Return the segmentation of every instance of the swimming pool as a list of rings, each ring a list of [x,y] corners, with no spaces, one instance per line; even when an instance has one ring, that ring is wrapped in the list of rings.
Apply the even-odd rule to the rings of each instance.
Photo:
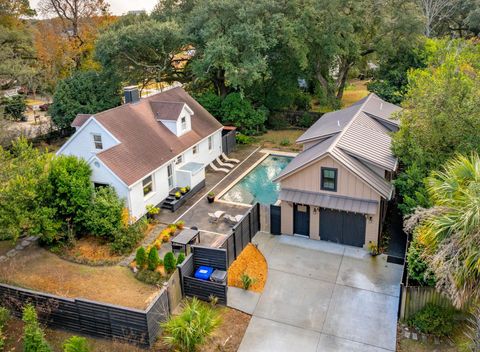
[[[293,158],[292,157],[275,155],[269,155],[260,163],[224,194],[224,195],[219,198],[224,201],[247,204],[253,204],[256,202],[263,204],[273,204],[277,201],[280,188],[279,184],[272,181],[287,165]]]

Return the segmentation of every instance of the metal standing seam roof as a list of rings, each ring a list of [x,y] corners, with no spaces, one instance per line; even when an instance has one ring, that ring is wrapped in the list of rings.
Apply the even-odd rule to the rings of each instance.
[[[336,210],[366,214],[371,214],[373,215],[377,213],[378,203],[377,201],[371,200],[359,199],[347,197],[307,191],[302,191],[290,189],[281,189],[279,196],[279,200],[302,204],[306,204],[316,206],[323,208],[336,209]]]
[[[393,171],[397,168],[397,161],[391,150],[391,138],[389,133],[392,129],[382,124],[382,120],[389,126],[397,126],[398,122],[387,117],[392,113],[401,109],[397,106],[385,102],[372,93],[367,97],[348,108],[326,114],[321,118],[296,141],[298,142],[316,140],[320,139],[326,135],[332,136],[324,140],[300,153],[292,161],[273,181],[278,181],[328,154],[341,163],[364,181],[385,198],[389,199],[393,193],[393,185],[378,174],[360,160],[364,160],[385,169]],[[382,116],[370,117],[371,112]],[[339,131],[337,127],[342,127]]]

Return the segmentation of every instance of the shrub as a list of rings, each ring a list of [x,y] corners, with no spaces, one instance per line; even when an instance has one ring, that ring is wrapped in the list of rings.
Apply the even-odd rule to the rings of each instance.
[[[455,311],[451,308],[446,308],[430,303],[428,303],[425,307],[418,312],[411,318],[407,322],[409,325],[414,327],[423,333],[430,334],[437,336],[449,336],[453,332],[454,326],[454,315]]]
[[[155,215],[159,213],[160,212],[160,208],[153,206],[155,205],[149,204],[146,207],[147,213],[150,215]]]
[[[181,252],[178,256],[176,262],[177,265],[180,265],[185,260],[185,256],[183,252]]]
[[[164,259],[164,267],[167,273],[170,273],[174,271],[176,266],[176,260],[173,253],[171,252],[169,252],[165,254]]]
[[[212,91],[208,91],[204,93],[199,95],[196,95],[195,98],[208,112],[218,119],[220,119],[222,116],[221,110],[222,98],[213,92]]]
[[[249,100],[243,97],[240,93],[235,92],[227,95],[224,99],[221,106],[222,120],[223,123],[230,123],[241,129],[242,133],[249,135],[257,133],[264,129],[264,123],[266,120],[266,112],[262,109],[255,109]]]
[[[37,314],[34,307],[30,303],[24,307],[23,311],[23,315],[22,319],[24,323],[23,344],[25,352],[50,352],[52,351],[45,339],[44,333],[41,328],[38,322]]]
[[[162,234],[161,237],[162,242],[165,243],[169,241],[170,239],[170,234],[169,234],[165,232],[165,233]]]
[[[158,239],[156,241],[155,239],[154,246],[158,251],[160,249],[162,245],[162,241]]]
[[[249,274],[243,273],[240,278],[241,280],[243,289],[248,290],[251,286],[251,285],[255,283],[256,280],[248,275]]]
[[[294,101],[294,105],[295,105],[297,109],[302,110],[308,110],[312,107],[310,107],[311,96],[305,93],[298,93],[295,97]]]
[[[138,280],[150,285],[162,286],[164,279],[159,271],[153,271],[146,269],[137,272],[136,277]]]
[[[86,230],[93,235],[105,238],[108,241],[113,241],[115,234],[119,232],[122,226],[122,213],[125,205],[123,200],[118,197],[115,190],[111,187],[100,187],[99,189],[95,190],[92,203],[86,211],[84,219],[84,225]]]
[[[154,247],[153,247],[149,250],[147,262],[148,269],[153,271],[154,270],[158,267],[160,258],[159,257],[157,249]]]
[[[171,234],[174,234],[177,229],[177,228],[176,224],[169,224],[167,228],[169,229]]]
[[[298,119],[298,125],[299,127],[308,128],[312,126],[315,121],[315,119],[311,114],[305,113]]]
[[[272,130],[281,130],[286,129],[288,128],[290,124],[285,114],[278,113],[269,117],[268,124]]]
[[[139,247],[136,252],[135,260],[136,262],[137,268],[141,269],[145,267],[147,259],[147,257],[146,252],[144,247]]]
[[[252,138],[241,133],[237,133],[236,136],[236,142],[239,144],[249,144],[253,142]]]
[[[409,277],[413,279],[423,286],[435,286],[436,281],[435,276],[421,256],[423,252],[424,248],[421,243],[417,242],[419,241],[415,239],[411,242],[407,255],[407,263],[408,273]]]
[[[218,312],[210,306],[201,302],[195,298],[193,299],[185,303],[182,311],[179,315],[171,317],[170,320],[162,324],[165,334],[164,340],[173,347],[181,351],[194,352],[198,346],[203,344],[219,325],[221,321]]]
[[[126,254],[130,253],[133,249],[143,237],[145,233],[144,221],[146,225],[146,220],[142,219],[136,223],[129,226],[121,228],[117,233],[112,243],[110,243],[110,248],[113,253],[120,254]]]
[[[10,314],[9,310],[3,307],[0,307],[0,329],[1,331],[6,324],[10,318]]]
[[[9,118],[14,121],[26,121],[26,117],[24,114],[25,110],[26,112],[27,106],[25,101],[25,97],[21,95],[10,97],[5,97],[1,99],[0,105],[4,105],[4,113],[5,117]]]
[[[177,229],[181,230],[183,229],[185,225],[185,221],[181,220],[179,221],[175,224]]]
[[[75,336],[73,336],[64,342],[63,347],[63,351],[66,352],[89,352],[90,350],[87,339],[83,337]]]
[[[281,146],[289,146],[291,143],[289,139],[287,138],[285,138],[281,140],[280,143]]]

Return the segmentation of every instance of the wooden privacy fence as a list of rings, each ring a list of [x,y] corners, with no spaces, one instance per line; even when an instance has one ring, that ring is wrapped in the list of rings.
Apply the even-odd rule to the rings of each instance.
[[[227,251],[227,269],[242,251],[260,229],[260,207],[259,203],[255,203],[239,222],[232,229],[221,246],[219,247]]]
[[[432,287],[416,286],[406,286],[401,284],[399,316],[400,320],[407,320],[429,303],[432,303],[447,308],[454,307],[450,299]]]
[[[227,155],[234,151],[236,148],[236,130],[234,129],[224,129],[222,132],[222,151]]]
[[[194,277],[195,269],[201,266],[207,266],[226,271],[228,268],[226,250],[222,249],[197,246],[192,246],[192,253],[186,257],[185,261],[180,265],[178,267],[182,284],[182,291],[184,296],[195,297],[208,302],[211,296],[218,297],[218,302],[225,305],[227,304],[227,287],[226,283],[219,283],[198,279]]]
[[[33,304],[39,312],[39,319],[50,327],[70,330],[74,332],[102,338],[115,339],[137,344],[146,347],[151,346],[155,340],[160,330],[160,323],[167,320],[169,312],[169,306],[167,290],[163,288],[145,311],[82,299],[72,299],[44,293],[37,292],[8,285],[0,284],[0,302],[12,310],[15,315],[20,317],[22,313],[22,307],[28,303]]]

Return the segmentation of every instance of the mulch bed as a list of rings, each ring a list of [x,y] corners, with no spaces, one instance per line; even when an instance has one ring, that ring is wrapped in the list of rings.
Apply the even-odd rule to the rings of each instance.
[[[268,269],[266,261],[262,254],[253,244],[249,243],[242,252],[232,264],[228,271],[228,285],[231,286],[242,288],[241,275],[246,274],[254,279],[254,283],[250,286],[249,290],[256,292],[262,292],[264,288],[267,279]]]

